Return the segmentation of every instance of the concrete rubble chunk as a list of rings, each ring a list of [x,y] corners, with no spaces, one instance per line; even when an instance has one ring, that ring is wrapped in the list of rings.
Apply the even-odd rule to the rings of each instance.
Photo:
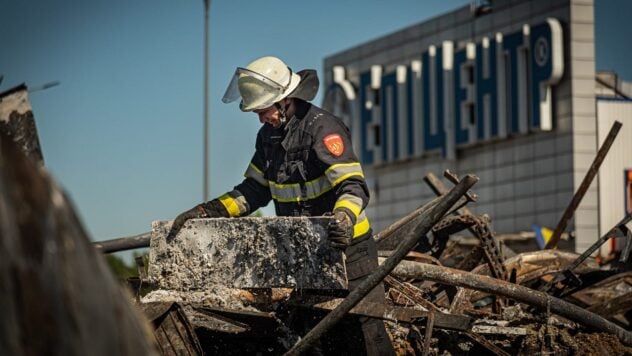
[[[178,290],[201,290],[220,285],[236,288],[267,288],[290,287],[301,289],[345,289],[347,285],[342,253],[329,245],[326,237],[329,218],[319,217],[266,217],[262,218],[249,217],[245,218],[218,218],[189,220],[171,243],[167,245],[166,236],[171,226],[172,221],[153,221],[150,247],[149,279],[163,289]]]

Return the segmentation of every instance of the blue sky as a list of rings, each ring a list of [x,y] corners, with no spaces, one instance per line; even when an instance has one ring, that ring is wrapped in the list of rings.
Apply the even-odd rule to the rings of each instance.
[[[203,1],[132,0],[70,1],[0,0],[0,74],[5,76],[0,91],[23,82],[33,86],[55,80],[61,81],[61,86],[30,94],[47,167],[69,193],[91,237],[96,240],[132,235],[148,231],[152,220],[171,218],[202,200]],[[266,1],[214,0],[211,9],[211,84],[210,88],[211,148],[211,196],[218,196],[239,182],[254,149],[254,139],[260,124],[254,115],[239,112],[236,104],[221,104],[221,96],[235,68],[263,55],[277,55],[295,69],[314,68],[321,72],[323,57],[470,3],[462,0],[384,0],[356,1],[334,0],[308,1],[271,0]],[[596,5],[597,68],[617,70],[623,79],[632,80],[631,56],[628,15],[632,12],[632,1],[601,0]],[[320,104],[320,93],[315,102]]]

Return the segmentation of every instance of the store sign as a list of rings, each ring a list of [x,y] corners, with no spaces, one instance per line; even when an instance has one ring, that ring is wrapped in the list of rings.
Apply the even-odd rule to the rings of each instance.
[[[563,45],[561,25],[556,19],[549,19],[544,23],[534,26],[524,25],[521,31],[507,34],[497,33],[494,38],[484,38],[478,43],[469,43],[462,48],[456,49],[453,41],[445,41],[439,46],[431,46],[417,58],[386,73],[382,65],[373,65],[366,72],[360,73],[357,92],[350,93],[350,84],[340,72],[340,67],[334,68],[334,82],[327,92],[337,89],[346,94],[346,102],[333,103],[334,106],[349,107],[350,101],[357,106],[352,115],[356,116],[352,130],[357,132],[359,154],[364,164],[382,163],[404,159],[440,150],[445,158],[454,159],[456,148],[534,131],[550,131],[553,127],[551,86],[559,82],[563,73]]]

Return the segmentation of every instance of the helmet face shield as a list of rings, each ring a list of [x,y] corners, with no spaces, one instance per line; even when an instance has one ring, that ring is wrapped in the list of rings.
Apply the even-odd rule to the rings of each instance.
[[[238,89],[238,73],[236,72],[232,77],[230,82],[228,86],[225,91],[224,95],[222,98],[222,102],[226,103],[230,103],[235,101],[241,98],[241,96]]]
[[[245,111],[250,111],[268,107],[275,103],[283,94],[289,86],[280,84],[275,81],[260,74],[244,68],[237,68],[237,69],[230,82],[222,99],[223,103],[229,103],[237,100],[241,98],[241,109]]]
[[[265,108],[269,107],[285,98],[293,92],[301,81],[301,76],[295,73],[282,61],[275,57],[266,56],[268,57],[262,57],[250,63],[246,68],[238,67],[233,76],[228,86],[222,99],[223,103],[229,103],[241,99],[240,105],[240,109],[246,112]]]

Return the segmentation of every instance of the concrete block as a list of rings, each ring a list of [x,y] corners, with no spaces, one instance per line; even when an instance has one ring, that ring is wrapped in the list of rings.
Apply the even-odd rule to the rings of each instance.
[[[494,193],[493,191],[494,187],[490,186],[481,187],[483,186],[476,188],[475,187],[474,192],[478,195],[479,199],[476,204],[472,204],[475,205],[480,205],[479,203],[482,198],[483,200],[483,196],[488,202],[492,198]]]
[[[571,62],[571,66],[573,70],[573,77],[578,78],[594,78],[595,74],[595,63],[594,59],[578,59],[574,58]],[[593,52],[594,50],[594,43],[593,45]],[[580,55],[576,57],[581,57]]]
[[[515,219],[515,227],[516,231],[528,231],[532,230],[532,225],[535,223],[536,219],[536,215],[523,214],[521,215],[517,215]]]
[[[581,227],[576,229],[575,250],[576,253],[582,253],[595,243],[596,240],[600,237],[598,229],[596,228]]]
[[[534,182],[535,192],[537,194],[547,193],[550,192],[555,191],[556,187],[556,176],[546,175],[548,176],[536,177]]]
[[[597,228],[598,224],[598,213],[596,208],[592,209],[584,209],[578,208],[575,212],[574,216],[575,220],[575,226],[579,228],[580,227]]]
[[[528,179],[524,180],[516,181],[515,186],[515,196],[518,197],[533,196],[534,192],[534,181],[531,179]]]
[[[572,186],[565,191],[558,191],[556,194],[556,206],[557,208],[560,212],[560,217],[562,213],[570,203],[572,199],[574,193],[572,190]]]
[[[408,190],[409,198],[416,200],[420,200],[424,192],[424,184],[421,180],[418,182],[408,184]]]
[[[570,115],[572,107],[571,108],[572,99],[571,97],[567,97],[560,100],[557,100],[555,104],[556,104],[557,115],[558,117],[566,115]]]
[[[397,220],[407,215],[413,211],[416,207],[409,206],[409,204],[401,203],[403,204],[394,204],[393,209],[393,213]],[[421,204],[416,204],[419,205]]]
[[[573,78],[572,81],[571,86],[574,96],[579,96],[583,95],[583,97],[594,97],[595,86],[594,79],[583,79]]]
[[[574,115],[581,114],[588,115],[592,117],[593,126],[596,126],[595,119],[594,119],[596,108],[596,103],[594,97],[592,98],[574,98],[572,103],[573,105],[573,111]],[[594,74],[591,76],[594,77]]]
[[[572,136],[570,133],[566,133],[557,136],[555,144],[555,151],[557,154],[564,153],[572,153]]]
[[[555,157],[555,168],[556,172],[571,172],[572,170],[572,154],[570,153],[561,153]]]
[[[571,15],[571,21],[575,23],[594,23],[594,6],[591,4],[578,4],[576,3],[571,5],[570,9]]]
[[[571,23],[570,25],[571,41],[595,41],[594,27],[594,23]]]
[[[515,213],[515,203],[512,199],[508,201],[500,202],[495,204],[494,210],[496,211],[496,216],[499,218],[504,218],[513,217]]]
[[[527,143],[529,144],[525,144],[515,147],[514,154],[514,159],[516,162],[528,160],[532,159],[534,156],[534,145],[531,143]]]
[[[514,196],[514,184],[515,183],[511,182],[510,183],[498,184],[496,186],[495,193],[495,197],[498,199],[512,199]]]
[[[556,156],[551,156],[553,157],[541,158],[535,161],[535,175],[537,176],[549,174],[554,173],[556,170]]]
[[[503,165],[505,166],[500,166],[494,169],[495,178],[495,182],[498,183],[513,182],[514,180],[514,166],[512,165]]]
[[[554,229],[557,224],[563,213],[563,212],[540,210],[539,210],[536,216],[536,220],[533,222],[539,225]]]
[[[593,61],[595,57],[595,46],[594,42],[582,42],[576,41],[578,42],[572,42],[571,47],[571,52],[573,63],[577,60],[583,59]],[[576,75],[582,75],[586,73],[581,72],[577,72]]]
[[[408,176],[407,181],[411,182],[415,181],[416,182],[422,181],[424,176],[429,172],[427,172],[427,168],[425,165],[418,163],[420,161],[416,161],[418,162],[414,164],[411,164],[411,168],[407,170],[407,174]]]
[[[520,179],[529,178],[533,177],[534,173],[534,163],[533,161],[530,161],[522,163],[517,163],[514,167],[514,173],[515,179]]]
[[[576,171],[579,170],[586,173],[594,160],[595,156],[595,154],[577,152],[573,158],[573,166]]]
[[[542,135],[538,135],[536,138],[535,147],[535,157],[546,157],[554,154],[555,146],[555,138],[546,134],[546,138]]]
[[[557,205],[557,197],[556,193],[549,193],[551,194],[541,195],[536,197],[535,200],[535,212],[539,211],[543,209],[547,209],[555,208]]]
[[[596,135],[592,134],[583,134],[577,133],[573,135],[573,148],[575,152],[576,158],[579,153],[586,154],[589,156],[592,155],[592,157],[584,157],[581,159],[589,159],[591,162],[598,150],[597,141]],[[590,165],[590,163],[587,164]]]
[[[344,289],[347,285],[342,253],[330,246],[326,238],[326,226],[331,218],[285,217],[264,218],[233,218],[195,219],[188,221],[173,241],[168,245],[165,238],[172,224],[167,221],[156,221],[152,223],[152,233],[149,258],[149,279],[163,289],[180,290],[201,290],[220,285],[237,288],[258,288],[291,287],[303,289]]]
[[[528,197],[520,199],[515,199],[515,213],[517,216],[529,214],[533,214],[534,210],[534,198],[532,197]]]
[[[515,219],[512,217],[508,218],[506,218],[498,219],[493,221],[493,230],[497,232],[498,233],[513,233],[516,231],[515,228]]]
[[[496,179],[494,173],[494,169],[477,169],[477,170],[469,171],[479,177],[479,183],[474,187],[475,191],[479,185],[488,186],[494,184],[494,183]]]
[[[575,114],[573,124],[575,133],[584,135],[585,134],[594,134],[596,131],[596,123],[594,117],[594,111],[592,115],[584,114]]]
[[[563,116],[558,116],[557,121],[556,123],[558,132],[565,132],[563,133],[571,132],[572,128],[572,117],[569,115],[565,115]]]
[[[494,153],[494,162],[496,166],[498,166],[511,163],[513,162],[513,150],[510,148],[504,147],[506,148],[501,148],[499,147]]]
[[[474,157],[470,156],[468,157],[458,157],[461,158],[457,161],[458,167],[457,166],[458,172],[461,172],[472,171],[476,169],[476,161]],[[465,153],[464,150],[463,153]]]
[[[484,148],[487,150],[482,152],[476,156],[476,167],[478,170],[486,168],[493,167],[494,165],[494,153],[493,146],[489,146],[489,148]]]
[[[397,201],[405,200],[405,199],[409,198],[409,193],[407,185],[398,185],[400,186],[395,186],[393,189],[394,199]]]

